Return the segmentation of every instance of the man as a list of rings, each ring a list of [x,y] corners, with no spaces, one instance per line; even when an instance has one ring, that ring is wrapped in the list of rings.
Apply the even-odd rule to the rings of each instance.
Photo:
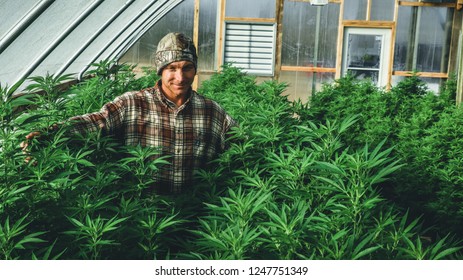
[[[153,88],[149,88],[136,92],[128,92],[118,97],[113,101],[105,104],[99,112],[82,115],[71,118],[73,122],[72,132],[77,133],[82,133],[101,130],[105,134],[113,135],[126,145],[140,145],[160,148],[160,156],[167,156],[170,164],[162,166],[155,179],[154,191],[158,193],[178,193],[192,185],[194,172],[216,157],[226,148],[226,137],[231,127],[235,125],[235,121],[215,102],[200,95],[191,88],[197,69],[197,58],[196,49],[191,39],[180,33],[169,33],[159,42],[155,56],[155,65],[161,78]],[[39,134],[34,132],[25,137],[30,140]],[[27,148],[27,144],[22,147]]]

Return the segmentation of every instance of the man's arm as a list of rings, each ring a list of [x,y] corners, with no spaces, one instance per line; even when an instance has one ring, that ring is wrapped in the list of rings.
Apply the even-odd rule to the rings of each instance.
[[[85,133],[102,130],[106,133],[111,133],[115,131],[120,127],[125,116],[126,103],[123,98],[119,97],[113,101],[105,104],[99,112],[91,113],[73,117],[69,119],[71,125],[70,130],[71,133],[85,134]],[[24,154],[28,154],[29,152],[30,145],[34,139],[41,137],[41,131],[33,131],[25,136],[25,140],[19,144]],[[54,124],[47,130],[51,132],[57,130],[61,124]],[[28,155],[25,160],[27,164],[32,159]]]

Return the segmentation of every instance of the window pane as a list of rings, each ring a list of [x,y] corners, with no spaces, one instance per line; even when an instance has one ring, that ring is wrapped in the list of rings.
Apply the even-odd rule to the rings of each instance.
[[[416,21],[416,17],[417,7],[399,7],[397,25],[396,32],[396,36],[394,56],[394,64],[393,69],[399,71],[410,71],[412,68],[413,59],[414,37],[415,32],[413,32],[412,27],[412,23]]]
[[[398,21],[394,60],[394,70],[407,71],[436,72],[446,72],[447,70],[451,31],[451,26],[453,18],[453,9],[444,7],[440,8],[436,7],[400,7]]]
[[[226,17],[240,17],[263,18],[274,18],[275,16],[276,0],[226,0]]]
[[[194,11],[194,0],[185,0],[171,10],[144,34],[124,55],[120,60],[122,62],[126,62],[132,64],[138,64],[138,66],[154,66],[153,60],[157,45],[161,38],[170,32],[181,32],[192,38],[193,33]]]
[[[426,83],[427,88],[437,94],[440,93],[441,86],[445,83],[445,80],[440,78],[428,78],[420,77],[420,81],[421,80]],[[406,77],[402,76],[392,76],[392,80],[391,82],[392,86],[395,86],[400,82],[406,79]]]
[[[343,16],[344,20],[366,20],[367,7],[368,3],[367,0],[344,0],[344,12]],[[385,0],[380,0],[383,1]]]
[[[381,52],[381,46],[382,40],[381,36],[373,35],[349,34],[349,40],[347,62],[347,67],[350,68],[377,69],[381,66],[379,65]]]
[[[285,2],[283,24],[282,65],[293,66],[335,67],[337,38],[338,32],[339,4],[330,4],[322,7],[312,6],[310,4],[302,2]]]
[[[200,8],[198,48],[198,70],[215,70],[216,36],[217,7],[217,0],[200,0]]]
[[[380,20],[391,21],[393,20],[394,6],[395,1],[393,0],[370,0],[372,1],[371,6],[371,11],[370,20]]]
[[[380,64],[381,47],[382,41],[382,36],[372,35],[350,34],[348,42],[347,65],[347,69],[352,75],[358,79],[370,79],[374,83],[378,83]]]
[[[320,32],[318,36],[314,33],[313,41],[314,39],[315,43],[318,39],[318,57],[314,57],[314,61],[317,60],[317,66],[321,67],[332,68],[336,67],[337,40],[338,34],[338,27],[340,8],[340,4],[330,4],[320,8],[321,13],[320,17],[321,19],[319,23]]]
[[[441,8],[423,7],[420,20],[419,33],[419,41],[417,51],[417,68],[419,71],[430,72],[447,72],[448,56],[451,36],[451,29],[453,9]]]

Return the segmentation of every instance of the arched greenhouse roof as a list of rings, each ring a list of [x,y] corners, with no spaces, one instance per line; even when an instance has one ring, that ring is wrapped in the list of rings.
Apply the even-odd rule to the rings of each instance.
[[[121,56],[152,26],[164,15],[183,0],[76,0],[0,0],[0,17],[2,22],[0,26],[0,84],[11,86],[17,82],[32,76],[43,76],[48,73],[56,75],[72,73],[75,77],[80,79],[91,63],[109,59],[117,59]]]

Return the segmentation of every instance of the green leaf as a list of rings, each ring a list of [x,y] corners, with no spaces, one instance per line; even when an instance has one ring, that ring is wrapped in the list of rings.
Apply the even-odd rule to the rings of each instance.
[[[325,170],[330,172],[331,173],[339,175],[345,175],[345,174],[344,170],[343,170],[337,166],[331,163],[327,162],[316,161],[314,167],[315,168],[321,170]]]
[[[357,260],[363,257],[364,256],[371,254],[381,248],[381,246],[377,245],[379,246],[376,246],[370,247],[359,252],[351,258],[354,260]]]
[[[87,160],[83,159],[80,159],[76,162],[87,167],[94,167],[95,165],[91,162]]]
[[[336,241],[339,239],[340,239],[348,234],[350,230],[346,229],[343,229],[339,231],[331,238]]]
[[[463,247],[455,247],[453,248],[449,248],[442,251],[437,254],[436,256],[431,259],[435,260],[440,260],[459,251],[463,249]]]

